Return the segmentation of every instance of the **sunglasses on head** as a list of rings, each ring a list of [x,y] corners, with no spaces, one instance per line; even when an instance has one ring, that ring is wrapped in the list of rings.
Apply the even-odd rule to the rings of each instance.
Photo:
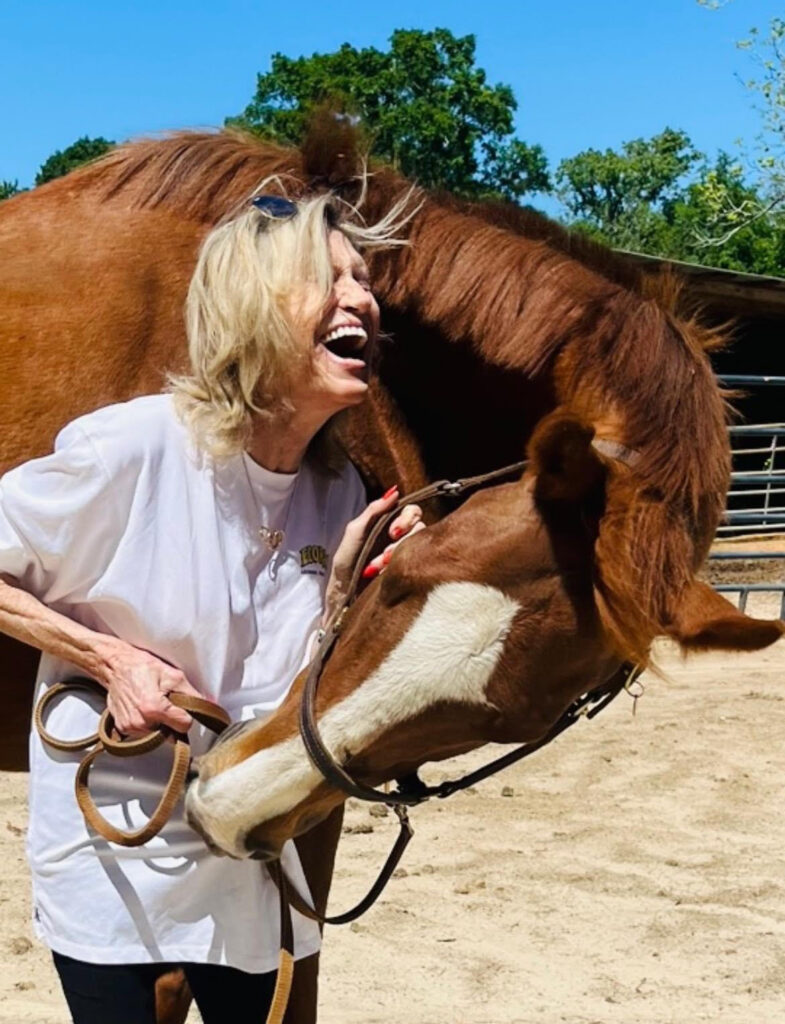
[[[295,216],[298,210],[297,204],[288,199],[279,196],[267,194],[263,194],[251,198],[251,204],[269,218],[274,219],[288,219]]]

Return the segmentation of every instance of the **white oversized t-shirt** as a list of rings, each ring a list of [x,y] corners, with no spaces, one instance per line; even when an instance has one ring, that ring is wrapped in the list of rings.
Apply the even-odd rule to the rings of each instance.
[[[305,461],[297,474],[273,474],[242,455],[214,462],[196,453],[166,394],[104,408],[72,423],[58,435],[54,453],[11,470],[0,481],[0,569],[49,606],[94,630],[116,635],[180,668],[197,691],[221,703],[234,719],[263,716],[279,706],[306,658],[306,645],[320,619],[329,564],[346,525],[366,504],[361,480],[349,463],[339,476],[324,475]],[[279,946],[278,893],[258,862],[215,857],[184,821],[181,802],[163,832],[143,848],[125,850],[89,833],[74,799],[74,774],[81,754],[56,753],[31,737],[31,821],[27,845],[34,879],[34,914],[37,933],[55,951],[93,963],[210,962],[257,973],[276,969]],[[91,788],[104,817],[124,829],[140,827],[155,807],[169,769],[172,748],[166,744],[151,754],[126,760],[101,755],[91,773]],[[54,706],[47,720],[50,733],[65,739],[92,733],[100,703],[69,695]],[[295,914],[296,957],[308,956],[320,947],[317,925]],[[36,693],[79,670],[44,654]],[[259,523],[286,531],[282,546],[274,554],[258,535]],[[305,881],[292,843],[284,851],[284,866],[301,888]],[[189,730],[194,756],[209,748],[213,736],[196,724]]]

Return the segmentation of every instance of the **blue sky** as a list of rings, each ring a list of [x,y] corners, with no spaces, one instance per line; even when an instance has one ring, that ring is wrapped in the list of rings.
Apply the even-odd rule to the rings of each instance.
[[[240,112],[252,96],[257,72],[267,70],[273,51],[293,56],[334,49],[344,42],[384,47],[392,29],[447,27],[456,34],[475,33],[478,64],[486,69],[490,81],[510,83],[519,102],[517,129],[522,139],[543,144],[552,164],[589,146],[617,146],[624,140],[656,133],[666,125],[686,130],[699,148],[711,153],[740,137],[753,138],[758,118],[736,75],[750,76],[750,58],[734,46],[753,24],[764,28],[772,16],[782,13],[781,0],[736,0],[713,14],[691,0],[484,0],[471,3],[430,0],[358,4],[343,0],[264,3],[238,0],[112,4],[105,0],[13,3],[0,0],[0,177],[29,185],[44,158],[85,134],[118,140],[169,128],[220,125],[224,116]]]

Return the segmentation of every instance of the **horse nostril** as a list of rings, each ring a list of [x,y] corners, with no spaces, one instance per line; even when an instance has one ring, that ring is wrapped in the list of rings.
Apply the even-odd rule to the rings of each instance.
[[[280,848],[272,846],[271,844],[260,842],[253,838],[253,833],[249,833],[245,839],[245,847],[248,852],[250,859],[262,861],[270,861],[278,858],[281,852]]]
[[[257,848],[255,851],[249,854],[249,859],[251,859],[266,863],[276,859],[276,855],[262,848]]]

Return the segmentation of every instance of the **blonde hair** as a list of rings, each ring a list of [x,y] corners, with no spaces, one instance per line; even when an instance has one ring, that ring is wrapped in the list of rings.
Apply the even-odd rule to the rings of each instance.
[[[177,412],[201,449],[219,458],[240,452],[250,436],[252,418],[272,419],[293,413],[288,397],[295,379],[311,371],[311,350],[298,337],[299,317],[295,320],[291,300],[299,283],[316,285],[321,303],[319,310],[304,311],[317,314],[327,304],[334,281],[327,232],[337,228],[359,249],[375,249],[407,244],[394,235],[413,215],[410,190],[375,226],[364,225],[355,208],[329,193],[297,201],[295,215],[279,219],[251,205],[214,228],[204,239],[189,288],[186,304],[186,325],[191,373],[169,378]],[[276,193],[286,195],[278,179],[267,179],[256,191],[261,194],[274,184]]]

